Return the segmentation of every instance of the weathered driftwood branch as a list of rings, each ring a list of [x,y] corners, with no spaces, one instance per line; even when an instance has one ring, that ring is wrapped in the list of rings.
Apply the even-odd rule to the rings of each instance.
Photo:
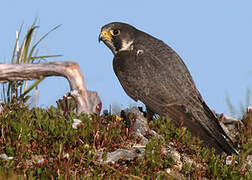
[[[79,115],[82,111],[88,114],[95,112],[97,107],[101,102],[97,92],[87,91],[86,86],[84,82],[84,78],[82,75],[78,64],[74,62],[43,62],[45,63],[23,64],[0,64],[0,82],[14,81],[23,80],[27,80],[38,79],[42,77],[55,76],[61,76],[67,78],[70,85],[71,91],[78,92],[74,97],[76,101],[77,107],[77,112]]]

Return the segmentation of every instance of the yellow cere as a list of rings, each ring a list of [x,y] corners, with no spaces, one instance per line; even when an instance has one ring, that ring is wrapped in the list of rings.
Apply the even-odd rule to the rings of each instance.
[[[102,29],[101,36],[104,40],[108,40],[112,39],[112,38],[109,32],[105,30],[103,30]]]

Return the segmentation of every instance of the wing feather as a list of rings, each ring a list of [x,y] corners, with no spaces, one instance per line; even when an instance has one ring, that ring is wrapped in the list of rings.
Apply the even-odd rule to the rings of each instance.
[[[192,133],[194,135],[198,136],[221,153],[222,149],[228,153],[234,152],[233,147],[225,140],[224,136],[228,137],[219,124],[218,121],[214,115],[204,102],[194,83],[189,71],[182,60],[177,53],[164,43],[157,39],[145,34],[137,38],[133,44],[134,47],[132,51],[122,51],[116,54],[113,61],[114,70],[126,93],[135,100],[140,100],[154,112],[155,112],[162,116],[170,116],[173,122],[178,125],[181,117],[185,119],[184,123]]]

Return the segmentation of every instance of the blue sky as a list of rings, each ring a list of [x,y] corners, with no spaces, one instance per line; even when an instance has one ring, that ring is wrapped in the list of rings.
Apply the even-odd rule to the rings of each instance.
[[[0,11],[1,26],[0,33],[0,62],[9,62],[15,40],[15,32],[23,22],[25,28],[33,22],[35,17],[39,17],[39,34],[42,35],[58,24],[63,24],[60,28],[48,36],[45,41],[46,47],[41,47],[40,55],[47,54],[63,54],[64,56],[55,60],[61,61],[70,60],[78,62],[84,75],[85,81],[88,89],[97,91],[103,102],[103,107],[108,108],[109,104],[117,104],[124,108],[133,103],[123,90],[112,69],[112,62],[113,56],[109,49],[103,44],[97,42],[100,29],[103,25],[113,21],[120,21],[128,23],[162,40],[172,47],[182,58],[188,67],[199,90],[210,108],[220,112],[228,113],[229,109],[226,102],[226,97],[229,96],[234,105],[239,109],[240,102],[245,102],[247,88],[251,88],[252,80],[252,1],[246,0],[239,1],[233,0],[213,0],[209,1],[195,0],[184,0],[174,1],[170,0],[156,1],[145,0],[139,1],[134,0],[120,1],[111,0],[105,1],[83,1],[79,0],[73,1],[45,0],[41,1],[23,0],[11,0],[1,2]],[[63,78],[57,77],[52,77],[47,79],[39,86],[40,94],[39,104],[43,107],[54,105],[56,100],[69,90],[68,82]]]

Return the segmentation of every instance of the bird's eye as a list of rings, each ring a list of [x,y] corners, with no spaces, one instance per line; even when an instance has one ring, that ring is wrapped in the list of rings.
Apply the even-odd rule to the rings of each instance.
[[[120,30],[118,29],[113,29],[115,30],[110,30],[110,33],[114,36],[118,36],[120,34]]]

